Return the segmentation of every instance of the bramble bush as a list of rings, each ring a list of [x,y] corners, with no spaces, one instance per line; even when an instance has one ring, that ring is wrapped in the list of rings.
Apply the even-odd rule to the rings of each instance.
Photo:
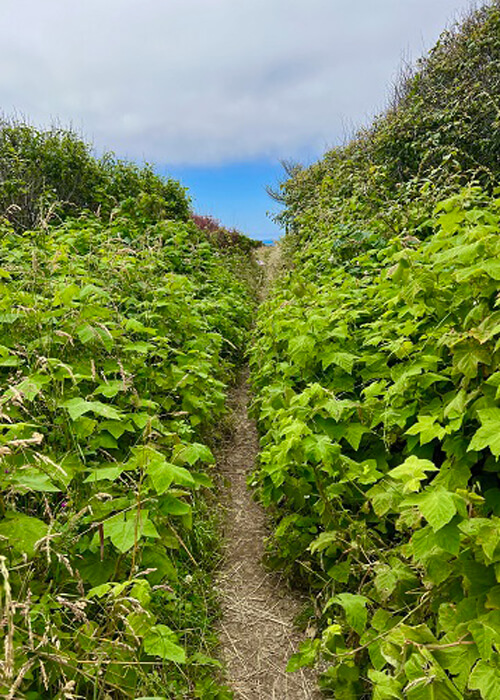
[[[496,599],[500,569],[499,406],[500,313],[498,303],[500,284],[500,202],[473,188],[439,205],[432,223],[436,233],[419,246],[396,238],[376,246],[315,282],[294,270],[262,309],[253,358],[258,413],[263,434],[260,467],[255,476],[264,505],[272,506],[277,521],[272,558],[309,583],[320,608],[322,633],[290,661],[291,670],[320,658],[328,665],[322,682],[340,698],[362,698],[369,678],[374,698],[470,698],[477,689],[483,698],[495,698],[499,693],[500,604]]]
[[[140,696],[226,698],[231,695],[216,682],[219,664],[213,657],[216,607],[210,573],[218,560],[218,533],[210,500],[214,457],[209,447],[216,420],[223,414],[226,387],[234,366],[241,360],[253,310],[253,297],[235,271],[245,264],[241,252],[222,254],[192,222],[165,218],[164,202],[153,193],[131,194],[116,206],[111,219],[83,211],[79,217],[27,231],[6,222],[0,226],[0,601],[4,654],[0,670],[0,692],[4,698],[135,698]],[[124,176],[138,173],[125,169]]]
[[[262,453],[252,480],[276,524],[267,554],[270,564],[285,569],[295,583],[311,591],[310,628],[317,631],[290,660],[289,671],[307,665],[318,667],[326,693],[343,700],[406,698],[420,700],[463,698],[493,700],[500,696],[500,383],[500,203],[497,119],[500,72],[500,5],[495,1],[469,16],[461,26],[447,32],[433,51],[403,83],[390,110],[345,147],[333,150],[311,168],[288,167],[289,178],[276,195],[286,206],[280,218],[287,230],[283,246],[289,267],[260,312],[251,358]]]

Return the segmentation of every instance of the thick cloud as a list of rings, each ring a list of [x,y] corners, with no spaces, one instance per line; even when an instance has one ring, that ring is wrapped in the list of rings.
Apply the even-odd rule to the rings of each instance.
[[[442,28],[470,3],[465,0],[227,0],[2,0],[0,4],[0,106],[7,115],[16,111],[40,125],[56,120],[82,131],[101,148],[106,147],[129,157],[178,164],[212,164],[263,157],[292,157],[340,142],[351,125],[359,125],[385,105],[390,84],[405,53],[416,57],[434,42]]]

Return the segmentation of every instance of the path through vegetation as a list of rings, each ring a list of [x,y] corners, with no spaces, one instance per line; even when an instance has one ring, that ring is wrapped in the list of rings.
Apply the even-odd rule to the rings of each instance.
[[[263,565],[264,541],[268,533],[264,510],[253,499],[247,484],[247,476],[254,466],[259,447],[256,426],[247,414],[249,394],[245,372],[230,397],[233,425],[232,434],[222,452],[220,460],[220,469],[226,485],[225,556],[219,580],[222,603],[222,619],[220,633],[222,649],[222,659],[226,666],[230,683],[237,700],[308,700],[316,697],[314,680],[308,672],[286,673],[285,668],[289,657],[297,648],[301,638],[294,625],[294,619],[301,609],[300,601],[291,593],[279,576],[266,570]]]

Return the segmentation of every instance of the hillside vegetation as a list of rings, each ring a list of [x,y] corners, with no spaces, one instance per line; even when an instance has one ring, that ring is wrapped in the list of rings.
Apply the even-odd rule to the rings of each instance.
[[[109,156],[98,161],[75,135],[62,131],[40,132],[26,125],[8,123],[0,129],[0,581],[1,622],[4,651],[0,669],[0,694],[5,698],[138,698],[142,696],[229,698],[216,681],[218,662],[212,658],[216,607],[210,574],[217,562],[219,543],[211,500],[214,425],[223,413],[227,382],[242,357],[253,310],[253,294],[247,282],[250,242],[235,233],[227,246],[191,221],[189,200],[180,184]]]
[[[287,232],[281,250],[262,256],[281,272],[251,329],[262,273],[251,258],[255,243],[208,217],[193,214],[186,190],[177,182],[107,154],[100,158],[74,133],[60,129],[45,131],[3,119],[0,124],[0,627],[2,631],[0,694],[8,700],[230,699],[216,655],[217,605],[214,577],[221,556],[213,449],[222,430],[227,388],[244,358],[251,333],[252,378],[262,451],[251,481],[274,524],[266,559],[309,595],[310,605],[300,618],[309,636],[287,665],[290,673],[308,665],[318,670],[325,696],[345,700],[498,700],[500,689],[500,0],[493,0],[443,35],[435,48],[401,79],[389,108],[372,125],[310,167],[288,166],[288,178],[274,195],[285,205],[279,219]]]
[[[267,558],[311,593],[309,628],[317,632],[289,662],[290,671],[306,664],[320,669],[326,695],[344,700],[406,698],[410,700],[497,699],[500,692],[500,3],[494,2],[471,14],[462,24],[445,33],[436,46],[401,83],[387,112],[344,147],[335,149],[309,168],[289,167],[289,178],[276,194],[286,206],[280,218],[287,232],[283,246],[289,268],[261,309],[251,358],[262,451],[253,480],[264,504],[270,508],[276,526]]]

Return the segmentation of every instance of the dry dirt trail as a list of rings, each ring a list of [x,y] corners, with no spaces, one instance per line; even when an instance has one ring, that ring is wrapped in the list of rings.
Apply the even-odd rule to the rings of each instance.
[[[300,602],[277,575],[266,570],[262,563],[264,540],[268,534],[265,511],[253,499],[245,480],[254,467],[259,448],[256,426],[247,414],[249,396],[247,373],[243,373],[230,398],[233,420],[233,431],[219,456],[219,467],[225,483],[223,503],[226,510],[224,533],[224,559],[218,582],[221,597],[222,617],[220,626],[221,658],[227,670],[229,684],[237,700],[315,700],[322,696],[315,692],[316,685],[310,671],[300,671],[292,674],[285,671],[288,658],[295,650],[303,637],[296,629],[293,622],[301,607]],[[276,264],[280,253],[272,249],[265,254]],[[263,290],[268,286],[264,279]]]

